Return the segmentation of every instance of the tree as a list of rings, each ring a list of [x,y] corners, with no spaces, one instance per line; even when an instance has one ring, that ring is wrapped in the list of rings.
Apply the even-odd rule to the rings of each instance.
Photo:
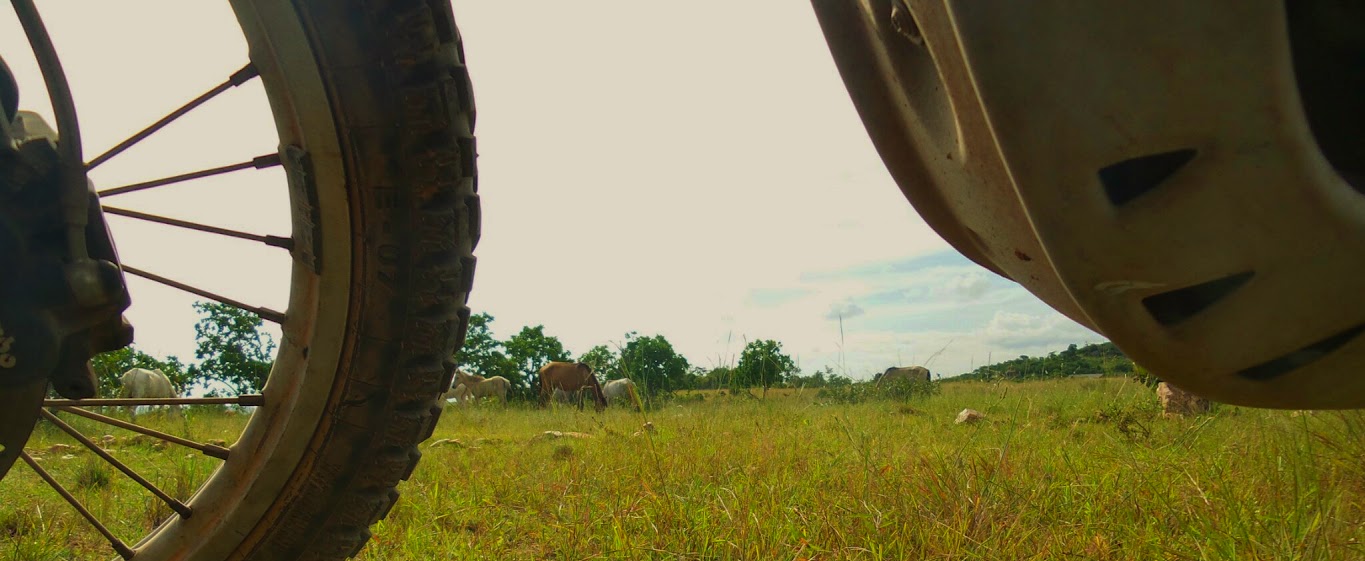
[[[676,352],[668,341],[661,335],[641,338],[635,331],[626,335],[627,344],[621,350],[620,362],[622,369],[648,394],[673,391],[687,387],[689,364],[687,360]]]
[[[595,373],[600,373],[607,380],[622,378],[624,375],[621,370],[618,358],[614,352],[605,345],[598,345],[579,356],[578,361],[588,364]]]
[[[458,368],[466,372],[486,377],[497,376],[507,377],[516,370],[514,365],[502,350],[502,344],[493,337],[490,325],[494,318],[485,312],[471,316],[465,341],[461,349],[455,353],[454,358]]]
[[[688,370],[685,376],[685,383],[683,387],[690,389],[697,389],[702,387],[701,385],[704,377],[708,372],[708,370],[699,366],[693,365]]]
[[[787,375],[798,372],[791,358],[782,352],[781,343],[773,340],[757,340],[748,343],[744,349],[735,370],[735,377],[740,385],[751,387],[757,385],[766,388],[782,383]]]
[[[113,351],[98,354],[91,358],[91,366],[96,375],[99,395],[105,397],[115,397],[120,389],[122,375],[130,369],[135,368],[156,369],[166,375],[177,392],[182,395],[193,380],[190,373],[182,362],[175,356],[169,356],[163,361],[130,346]]]
[[[1096,373],[1108,375],[1133,373],[1133,363],[1111,342],[1080,347],[1071,343],[1065,350],[1058,352],[1050,352],[1044,357],[1030,357],[1022,354],[1019,358],[977,368],[971,373],[963,375],[963,379],[992,379],[998,377],[1009,379],[1034,379]]]
[[[263,320],[254,313],[216,302],[195,302],[194,307],[202,316],[195,326],[197,345],[196,356],[201,362],[189,368],[189,377],[195,382],[207,385],[216,382],[227,386],[230,391],[236,394],[258,393],[264,385],[272,367],[275,344],[270,334],[260,331]]]
[[[1078,355],[1079,350],[1077,344],[1072,343],[1068,346],[1066,350],[1061,353],[1063,358],[1068,360],[1075,359]]]
[[[718,389],[738,386],[734,382],[735,380],[734,369],[729,367],[720,366],[711,369],[699,375],[695,383],[695,387],[702,389]]]
[[[832,380],[837,376],[833,368],[829,366],[825,366],[822,370],[818,370],[811,374],[806,376],[802,376],[794,373],[788,376],[787,384],[792,387],[799,387],[818,388],[826,386]]]
[[[512,384],[514,392],[525,398],[532,398],[538,394],[538,369],[550,361],[570,361],[571,354],[556,337],[545,335],[543,326],[538,325],[534,327],[525,327],[502,344],[511,367],[507,377]]]

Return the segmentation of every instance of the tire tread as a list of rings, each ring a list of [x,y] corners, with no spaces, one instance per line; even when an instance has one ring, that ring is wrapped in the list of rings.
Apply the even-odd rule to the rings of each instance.
[[[328,37],[312,37],[318,63],[331,90],[343,147],[349,147],[347,174],[355,185],[353,219],[361,218],[353,285],[363,292],[352,311],[357,332],[350,364],[342,364],[342,381],[332,397],[320,431],[322,444],[293,476],[302,483],[276,501],[270,529],[253,544],[243,544],[246,560],[303,559],[334,561],[355,556],[371,537],[370,526],[390,513],[399,495],[395,486],[411,476],[421,456],[417,445],[432,435],[442,410],[440,399],[453,378],[452,354],[463,342],[469,321],[468,292],[472,287],[480,225],[480,202],[476,189],[473,94],[451,5],[440,0],[401,0],[385,2],[302,0],[295,3],[305,23],[327,20]],[[376,272],[386,260],[394,261],[386,287]],[[393,189],[380,200],[369,191],[374,188]],[[385,243],[399,248],[396,256],[379,251]],[[338,37],[337,28],[349,30],[349,37]]]

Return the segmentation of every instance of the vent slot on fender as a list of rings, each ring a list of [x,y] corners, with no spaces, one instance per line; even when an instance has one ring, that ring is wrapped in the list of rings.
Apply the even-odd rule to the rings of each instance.
[[[1323,358],[1346,344],[1365,331],[1365,324],[1360,324],[1293,352],[1253,367],[1242,370],[1237,373],[1242,377],[1256,381],[1265,381],[1278,377]]]
[[[1193,159],[1196,154],[1195,149],[1182,149],[1173,151],[1143,156],[1126,160],[1101,168],[1098,173],[1100,180],[1111,203],[1116,206],[1121,206],[1157,187]]]
[[[1153,319],[1163,326],[1171,326],[1182,322],[1197,314],[1241,287],[1255,274],[1251,270],[1199,284],[1147,297],[1142,302]]]

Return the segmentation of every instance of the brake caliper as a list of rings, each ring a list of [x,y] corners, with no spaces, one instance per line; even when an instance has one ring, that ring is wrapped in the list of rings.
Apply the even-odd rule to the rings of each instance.
[[[60,161],[56,133],[37,114],[17,110],[17,92],[7,68],[0,61],[0,478],[8,471],[31,432],[49,383],[57,393],[72,400],[95,396],[97,383],[89,362],[95,354],[119,349],[132,342],[132,328],[122,314],[131,302],[111,239],[96,195],[86,182],[89,200],[84,224],[71,225],[63,206],[64,185],[71,185],[73,168],[83,175],[82,169]]]
[[[40,412],[49,384],[62,396],[77,399],[94,396],[98,387],[89,359],[100,352],[113,351],[132,343],[132,327],[123,315],[131,301],[98,198],[85,175],[85,164],[79,160],[79,150],[67,150],[66,161],[57,151],[57,134],[35,113],[19,111],[19,90],[11,73],[0,58],[0,479],[6,474],[21,454]]]
[[[119,349],[132,341],[132,328],[121,314],[131,303],[97,197],[91,190],[84,244],[89,258],[72,258],[67,224],[63,218],[60,188],[63,173],[51,130],[36,114],[20,111],[9,127],[10,144],[0,148],[0,331],[0,388],[23,385],[40,378],[49,379],[58,393],[73,400],[93,396],[97,387],[88,363],[93,354]]]

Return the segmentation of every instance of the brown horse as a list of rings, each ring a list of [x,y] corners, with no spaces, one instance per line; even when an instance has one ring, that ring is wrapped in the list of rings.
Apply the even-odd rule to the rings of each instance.
[[[541,405],[545,406],[556,389],[570,394],[584,388],[590,389],[595,399],[597,411],[602,411],[607,405],[601,386],[589,365],[581,362],[574,363],[554,361],[543,366],[539,371],[540,388],[539,399]],[[581,400],[578,408],[584,408]]]

